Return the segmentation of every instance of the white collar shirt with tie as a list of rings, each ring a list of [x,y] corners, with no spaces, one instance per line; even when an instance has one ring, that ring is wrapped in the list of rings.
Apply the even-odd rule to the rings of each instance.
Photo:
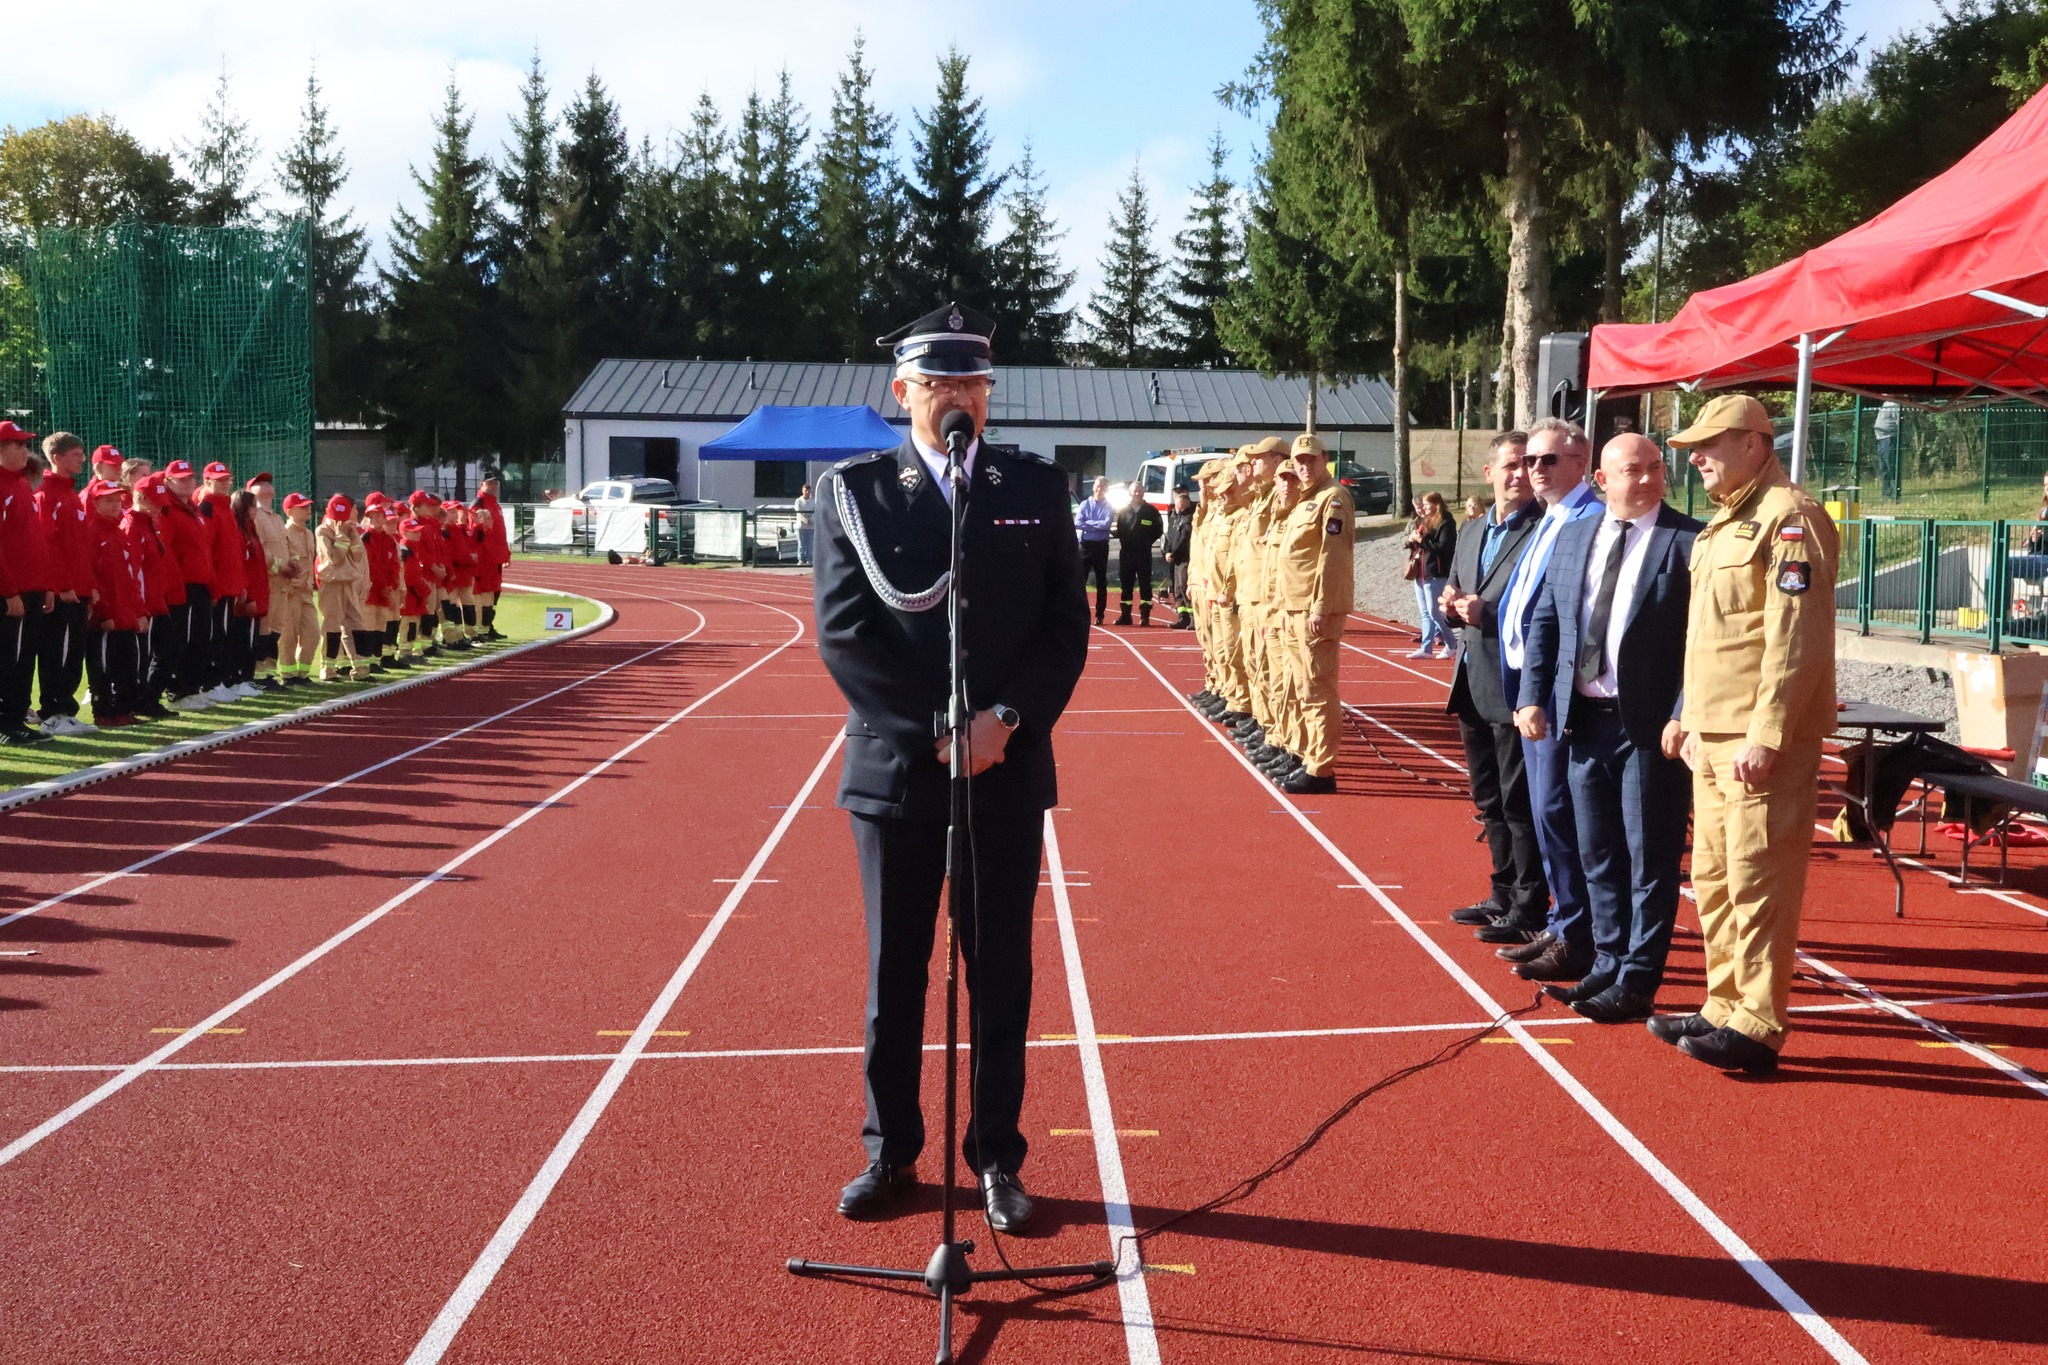
[[[953,490],[947,478],[949,455],[942,451],[935,451],[913,436],[913,443],[920,457],[948,504],[952,502]],[[962,464],[963,475],[971,483],[979,441],[978,437],[969,444],[963,457]]]
[[[1580,509],[1599,500],[1592,483],[1583,481],[1553,504],[1547,506],[1514,570],[1500,614],[1500,647],[1505,666],[1519,671],[1524,665],[1528,622],[1533,614],[1535,594],[1542,588],[1549,555],[1563,526],[1580,514]]]
[[[1588,557],[1585,586],[1580,609],[1580,640],[1586,639],[1594,611],[1600,580],[1617,535],[1627,537],[1609,616],[1605,640],[1605,667],[1600,676],[1590,683],[1575,678],[1575,691],[1590,698],[1611,699],[1618,695],[1617,668],[1620,648],[1659,509],[1655,508],[1624,522],[1603,514]],[[1559,668],[1575,668],[1575,660],[1559,659]]]

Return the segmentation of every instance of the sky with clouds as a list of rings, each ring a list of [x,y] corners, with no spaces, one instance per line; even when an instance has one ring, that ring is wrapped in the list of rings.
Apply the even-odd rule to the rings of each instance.
[[[1252,0],[1032,0],[1028,4],[919,7],[862,0],[755,0],[752,4],[591,0],[579,5],[512,0],[390,0],[298,6],[248,0],[193,0],[173,5],[102,0],[82,12],[49,3],[27,7],[8,24],[14,53],[64,54],[69,80],[34,78],[0,85],[0,125],[25,126],[74,112],[105,112],[158,148],[191,138],[221,68],[269,163],[294,135],[309,67],[315,63],[353,172],[346,194],[359,218],[381,234],[397,204],[418,202],[408,172],[430,152],[432,120],[451,72],[474,114],[481,148],[502,148],[529,56],[538,49],[560,102],[594,69],[620,103],[631,137],[664,138],[707,90],[729,115],[754,86],[770,87],[785,66],[816,130],[856,31],[866,33],[879,103],[898,114],[906,150],[910,111],[930,105],[938,55],[954,44],[971,57],[970,85],[986,102],[998,165],[1015,160],[1029,138],[1046,181],[1080,302],[1092,286],[1114,199],[1136,161],[1154,190],[1164,250],[1205,170],[1205,143],[1219,129],[1230,147],[1235,178],[1244,180],[1262,126],[1220,105],[1217,89],[1242,74],[1262,36]],[[1877,40],[1936,17],[1934,0],[1846,0],[1848,29]]]

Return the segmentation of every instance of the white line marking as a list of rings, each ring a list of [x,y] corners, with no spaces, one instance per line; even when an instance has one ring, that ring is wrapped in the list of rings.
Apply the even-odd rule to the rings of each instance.
[[[433,1365],[446,1353],[475,1307],[530,1226],[651,1039],[768,860],[843,744],[844,732],[835,734],[819,761],[723,903],[643,1017],[557,1144],[407,1359],[407,1365]]]
[[[1361,708],[1349,703],[1343,703],[1344,709],[1385,731],[1461,774],[1467,771],[1465,766],[1446,757],[1432,748],[1387,725]]]
[[[433,885],[434,881],[421,879],[344,928],[146,1057],[124,1069],[69,1106],[0,1149],[0,1167],[8,1163],[126,1087],[236,1015]],[[455,871],[658,736],[701,705],[730,688],[803,637],[806,628],[797,617],[797,630],[784,644],[726,680],[666,721],[641,735],[539,803],[533,805],[438,868],[439,875]]]
[[[1416,670],[1383,655],[1374,653],[1345,641],[1344,647],[1375,661],[1396,668],[1401,671],[1448,690],[1452,685],[1450,681]]]
[[[1108,1237],[1113,1255],[1118,1256],[1117,1283],[1129,1358],[1136,1365],[1159,1365],[1160,1355],[1140,1257],[1134,1254],[1126,1267],[1122,1253],[1123,1239],[1134,1231],[1120,1150],[1076,934],[1052,812],[1045,813],[1045,853],[1052,880],[1052,890],[1103,1199]]]
[[[1840,1365],[1868,1365],[1863,1356],[1762,1258],[1545,1048],[1541,1046],[1521,1020],[1510,1020],[1502,1028],[1698,1225]],[[1305,816],[1284,793],[1275,793],[1304,831],[1379,902],[1406,932],[1490,1017],[1499,1017],[1509,1012],[1430,937],[1333,842],[1328,835]],[[1218,732],[1212,737],[1269,793],[1272,789],[1261,773]],[[1177,698],[1178,690],[1135,648],[1131,653]]]
[[[136,861],[119,870],[99,875],[79,885],[0,918],[0,928],[88,893],[120,878],[143,875],[142,870],[352,783],[384,769],[459,738],[690,640],[705,628],[706,618],[693,608],[677,603],[698,618],[698,625],[685,635],[627,658],[621,662],[432,739],[400,753]]]
[[[1916,1024],[1938,1038],[1964,1051],[1984,1064],[2002,1072],[2025,1087],[2044,1097],[2048,1097],[2048,1080],[1980,1045],[1964,1039],[1946,1027],[1884,996],[1845,973],[1799,949],[1797,955],[1800,960],[1866,1000],[1877,1009]]]

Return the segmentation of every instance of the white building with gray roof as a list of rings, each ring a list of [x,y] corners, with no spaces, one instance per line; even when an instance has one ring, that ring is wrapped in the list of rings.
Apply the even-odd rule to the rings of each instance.
[[[610,360],[600,362],[564,407],[566,480],[571,491],[598,479],[642,476],[671,479],[682,495],[738,508],[786,501],[825,467],[820,463],[699,461],[699,448],[763,406],[867,405],[907,434],[908,417],[889,394],[890,367],[884,364],[700,361]],[[1110,369],[998,365],[987,436],[1053,458],[1077,483],[1099,474],[1128,481],[1148,455],[1167,451],[1234,447],[1268,435],[1290,435],[1301,430],[1309,388],[1304,379],[1267,379],[1243,370]],[[1319,389],[1316,427],[1331,450],[1370,468],[1391,468],[1392,394],[1385,382],[1371,378]]]

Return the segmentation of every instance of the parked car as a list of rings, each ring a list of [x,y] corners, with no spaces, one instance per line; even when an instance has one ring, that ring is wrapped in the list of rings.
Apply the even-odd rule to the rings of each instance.
[[[1147,502],[1163,511],[1171,506],[1174,492],[1185,489],[1194,501],[1199,502],[1200,492],[1195,476],[1204,463],[1230,452],[1218,449],[1199,452],[1180,452],[1150,457],[1141,464],[1137,481]]]
[[[588,483],[580,492],[555,499],[550,505],[560,507],[583,507],[591,504],[616,505],[627,503],[643,503],[672,506],[685,505],[671,481],[652,478],[624,478]]]
[[[1364,467],[1349,459],[1334,460],[1334,473],[1337,480],[1351,492],[1355,508],[1362,515],[1379,515],[1388,512],[1392,508],[1393,492],[1391,476],[1385,472]]]

